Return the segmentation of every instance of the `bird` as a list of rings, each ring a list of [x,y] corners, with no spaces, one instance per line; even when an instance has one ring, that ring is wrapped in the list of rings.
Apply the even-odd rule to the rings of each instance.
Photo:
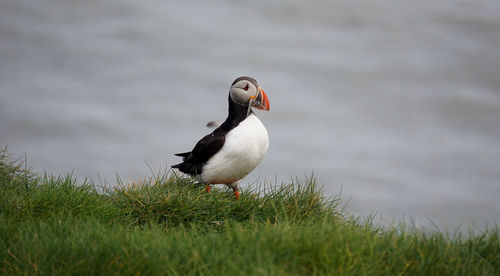
[[[242,76],[235,79],[229,88],[228,105],[228,114],[226,120],[221,124],[215,124],[217,128],[197,142],[192,151],[174,154],[183,158],[182,162],[171,167],[196,178],[206,185],[206,191],[210,192],[212,184],[225,184],[231,188],[236,199],[240,198],[238,182],[247,175],[261,163],[269,147],[269,136],[266,128],[255,114],[252,108],[260,110],[269,111],[270,107],[269,100],[266,94],[255,79],[247,76]]]

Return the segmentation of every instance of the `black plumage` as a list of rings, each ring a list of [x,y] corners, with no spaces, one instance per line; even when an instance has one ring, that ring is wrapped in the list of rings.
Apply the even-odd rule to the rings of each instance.
[[[230,96],[228,98],[229,105],[228,112],[228,116],[224,122],[216,129],[211,133],[202,138],[195,146],[191,152],[187,152],[175,154],[177,156],[183,157],[183,162],[171,167],[176,168],[182,172],[193,176],[201,174],[203,170],[203,165],[223,147],[227,133],[239,125],[239,123],[246,119],[254,111],[248,112],[248,108],[237,104],[233,102]],[[235,83],[241,79],[240,77]],[[254,83],[256,81],[252,79]]]

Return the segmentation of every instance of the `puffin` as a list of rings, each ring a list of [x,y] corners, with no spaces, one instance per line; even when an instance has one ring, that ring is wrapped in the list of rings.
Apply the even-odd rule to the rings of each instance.
[[[267,130],[263,124],[255,114],[252,108],[268,111],[270,107],[268,97],[255,79],[247,76],[235,78],[229,89],[228,104],[228,115],[225,121],[212,132],[199,140],[191,151],[175,154],[175,155],[183,158],[182,162],[171,167],[196,178],[206,185],[206,191],[210,192],[211,184],[225,184],[231,188],[236,199],[240,198],[238,182],[247,175],[261,163],[268,149],[269,143],[269,138]]]

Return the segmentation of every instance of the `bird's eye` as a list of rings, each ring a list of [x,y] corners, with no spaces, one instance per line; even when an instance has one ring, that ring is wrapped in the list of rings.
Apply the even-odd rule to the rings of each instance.
[[[249,87],[249,85],[247,82],[243,88],[245,91],[248,91]]]

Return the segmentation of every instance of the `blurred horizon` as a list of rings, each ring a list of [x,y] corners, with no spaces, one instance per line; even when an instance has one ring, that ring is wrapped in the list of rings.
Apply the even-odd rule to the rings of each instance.
[[[380,214],[384,221],[413,219],[418,226],[476,227],[480,229],[500,223],[500,77],[500,2],[492,0],[468,1],[437,0],[426,4],[415,0],[400,2],[384,0],[354,2],[334,1],[213,1],[119,1],[3,0],[0,5],[0,145],[8,144],[9,150],[17,156],[27,154],[28,164],[57,175],[73,171],[76,177],[96,179],[100,176],[113,184],[116,172],[124,179],[140,178],[151,174],[145,160],[156,167],[173,165],[181,160],[172,154],[190,150],[200,138],[212,131],[204,126],[209,121],[223,121],[227,114],[227,95],[230,84],[239,75],[255,77],[270,98],[270,112],[255,111],[270,134],[270,148],[262,164],[241,182],[244,187],[260,179],[278,183],[313,172],[330,197],[342,191],[342,199],[350,201],[346,210],[358,215]]]

